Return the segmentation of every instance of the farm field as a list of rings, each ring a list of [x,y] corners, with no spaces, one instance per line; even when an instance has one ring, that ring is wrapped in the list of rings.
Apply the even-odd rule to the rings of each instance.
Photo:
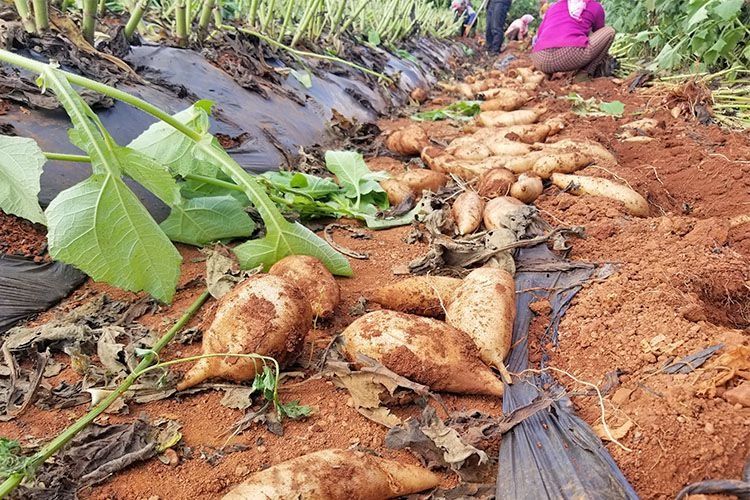
[[[425,0],[364,2],[275,0],[53,4],[17,0],[1,17],[6,50],[0,50],[0,180],[0,292],[4,363],[0,367],[0,497],[121,499],[212,498],[665,498],[747,494],[750,442],[750,138],[748,134],[747,26],[750,10],[744,2],[693,1],[687,11],[671,1],[637,2],[626,20],[626,2],[602,2],[616,31],[610,75],[592,79],[534,71],[527,41],[510,42],[500,55],[485,54],[482,37],[462,37],[449,7]],[[536,11],[536,2],[515,1],[510,17]]]

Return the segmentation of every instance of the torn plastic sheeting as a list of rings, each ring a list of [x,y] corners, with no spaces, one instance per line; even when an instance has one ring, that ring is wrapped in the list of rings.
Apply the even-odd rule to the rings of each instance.
[[[0,255],[0,333],[3,333],[20,321],[50,308],[68,295],[86,279],[86,275],[71,266],[58,262],[38,264],[28,259],[14,256]]]
[[[562,498],[569,499],[638,499],[637,495],[603,445],[600,439],[585,422],[575,415],[573,407],[562,386],[547,372],[517,376],[512,385],[506,385],[503,400],[503,413],[509,413],[528,404],[545,391],[556,400],[549,411],[535,413],[504,435],[500,450],[497,489],[497,498],[514,499]],[[561,260],[543,245],[520,250],[516,261],[520,272],[516,274],[517,312],[514,328],[513,347],[506,366],[513,373],[520,373],[529,368],[529,355],[528,332],[533,313],[529,305],[540,297],[548,298],[552,307],[550,324],[539,344],[543,346],[548,342],[556,343],[558,325],[572,299],[586,281],[595,277],[604,278],[613,272],[611,267],[596,268],[592,265]],[[532,367],[544,369],[547,358],[543,352],[542,367]]]

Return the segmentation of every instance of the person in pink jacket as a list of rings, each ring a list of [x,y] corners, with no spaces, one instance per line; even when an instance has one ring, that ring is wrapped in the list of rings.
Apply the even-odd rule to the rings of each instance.
[[[508,28],[505,32],[506,39],[511,40],[521,40],[525,38],[528,32],[529,28],[529,24],[534,21],[534,17],[528,14],[516,20],[511,23]]]
[[[556,72],[585,71],[589,76],[593,76],[606,57],[615,36],[615,29],[605,25],[605,12],[598,0],[560,0],[549,7],[539,28],[531,56],[535,68],[549,75]]]

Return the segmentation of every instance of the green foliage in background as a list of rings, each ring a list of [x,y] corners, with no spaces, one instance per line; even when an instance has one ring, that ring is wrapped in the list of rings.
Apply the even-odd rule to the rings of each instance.
[[[699,71],[713,71],[733,66],[746,66],[750,61],[750,48],[748,44],[750,37],[750,4],[744,0],[650,0],[636,2],[630,0],[603,0],[609,23],[617,30],[618,36],[613,50],[619,56],[631,59],[638,59],[650,62],[650,69],[671,71],[688,68]]]

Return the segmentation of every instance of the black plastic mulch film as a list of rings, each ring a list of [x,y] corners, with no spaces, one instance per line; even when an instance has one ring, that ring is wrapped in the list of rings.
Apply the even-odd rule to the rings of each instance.
[[[585,422],[575,415],[573,407],[562,387],[548,371],[543,371],[549,356],[543,352],[541,366],[530,366],[528,332],[533,313],[528,306],[537,299],[548,299],[552,308],[550,323],[539,345],[556,345],[559,323],[582,284],[592,278],[604,278],[613,272],[610,266],[597,267],[593,265],[562,260],[547,249],[546,245],[521,250],[516,257],[517,316],[514,327],[513,346],[507,365],[510,372],[520,373],[533,368],[537,373],[528,372],[514,379],[514,384],[506,385],[503,400],[503,412],[508,413],[529,403],[543,394],[555,400],[549,410],[536,413],[504,435],[499,454],[499,465],[496,499],[638,499],[637,495],[603,445],[601,440]]]
[[[48,263],[36,263],[30,259],[5,255],[0,255],[0,333],[3,333],[20,321],[50,308],[68,295],[86,279],[85,275],[73,267],[58,262]]]

